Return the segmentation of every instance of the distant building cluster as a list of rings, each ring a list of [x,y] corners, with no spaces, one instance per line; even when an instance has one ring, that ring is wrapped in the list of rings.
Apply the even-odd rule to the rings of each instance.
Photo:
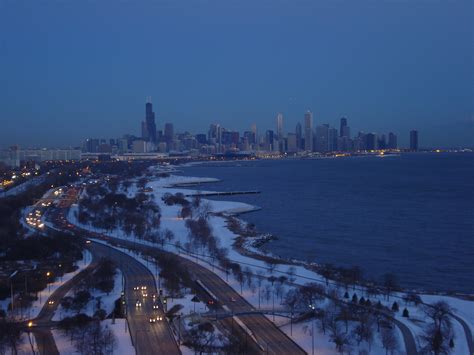
[[[0,162],[11,167],[19,167],[22,162],[40,163],[46,161],[69,161],[80,160],[82,153],[80,149],[45,149],[47,148],[39,149],[21,149],[17,146],[13,146],[6,150],[0,151]]]
[[[145,118],[141,123],[141,137],[128,135],[118,139],[88,139],[83,143],[83,153],[138,154],[157,152],[164,153],[193,152],[197,154],[219,154],[233,152],[301,153],[306,152],[317,152],[321,153],[336,152],[344,152],[398,149],[397,135],[392,132],[385,134],[358,132],[356,136],[351,136],[351,131],[346,117],[341,118],[339,129],[326,124],[314,125],[312,112],[308,111],[303,115],[304,122],[297,124],[293,132],[284,133],[284,118],[282,113],[277,113],[275,121],[275,130],[267,130],[259,132],[256,124],[252,124],[249,130],[242,132],[227,129],[216,123],[211,125],[206,133],[192,134],[185,132],[176,134],[172,123],[164,123],[163,129],[158,129],[152,103],[148,101],[145,106]],[[418,150],[418,132],[413,130],[410,134],[410,150]]]
[[[82,147],[75,149],[21,149],[16,146],[4,151],[0,151],[0,162],[8,166],[18,167],[22,161],[38,162],[62,160],[78,160],[82,158],[91,158],[104,155],[109,156],[115,156],[119,159],[150,159],[169,156],[184,155],[244,154],[269,155],[273,156],[283,154],[298,154],[371,151],[376,150],[394,150],[398,149],[397,135],[392,132],[385,134],[359,132],[353,136],[346,117],[341,117],[339,128],[323,123],[315,126],[312,112],[308,110],[304,114],[302,123],[298,122],[294,130],[285,133],[284,124],[284,117],[282,113],[277,114],[275,120],[275,130],[270,129],[258,132],[256,123],[251,125],[249,130],[242,132],[228,129],[217,123],[211,124],[206,132],[192,134],[188,132],[176,133],[173,124],[169,122],[162,124],[162,130],[158,127],[155,114],[151,100],[147,99],[145,106],[145,116],[141,124],[141,136],[127,134],[120,138],[105,139],[97,138],[90,138],[83,140]],[[410,134],[410,150],[418,151],[418,133],[415,129]]]

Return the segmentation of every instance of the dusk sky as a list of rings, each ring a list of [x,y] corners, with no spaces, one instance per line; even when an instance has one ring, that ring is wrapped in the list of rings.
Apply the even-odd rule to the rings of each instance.
[[[275,113],[283,111],[285,132],[293,131],[307,108],[314,112],[314,124],[328,123],[337,127],[341,116],[347,116],[353,134],[360,130],[387,133],[391,130],[398,134],[401,145],[406,145],[409,129],[419,129],[421,146],[474,146],[474,20],[473,1],[456,0],[260,1],[144,1],[0,0],[0,149],[16,143],[23,147],[42,146],[78,146],[86,137],[115,138],[127,133],[139,135],[146,96],[151,96],[160,130],[166,121],[174,123],[176,131],[207,132],[210,123],[218,123],[227,128],[243,131],[255,121],[260,133],[275,128]]]

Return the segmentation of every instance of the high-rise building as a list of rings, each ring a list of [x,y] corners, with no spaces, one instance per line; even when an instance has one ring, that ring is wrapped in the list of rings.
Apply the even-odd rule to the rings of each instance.
[[[329,128],[328,131],[328,150],[331,151],[335,151],[337,150],[337,146],[338,132],[336,128]]]
[[[365,150],[373,150],[377,149],[377,135],[374,133],[367,133],[365,136]]]
[[[265,142],[266,148],[269,152],[270,151],[274,150],[274,131],[272,130],[267,130],[266,133],[265,138]]]
[[[255,138],[255,144],[257,141],[257,127],[256,123],[253,123],[251,126],[251,132],[254,134]]]
[[[208,133],[208,139],[209,143],[214,144],[219,144],[221,143],[222,133],[222,129],[219,124],[211,124]]]
[[[100,139],[97,139],[89,138],[85,140],[83,144],[83,152],[92,153],[97,153],[99,150],[100,143]]]
[[[340,151],[350,151],[353,149],[354,143],[353,145],[353,140],[351,139],[347,136],[341,136],[343,137],[338,137],[337,144],[337,150]]]
[[[278,113],[276,119],[276,131],[277,139],[280,141],[284,140],[283,139],[283,115],[282,113]]]
[[[240,133],[236,131],[223,131],[222,134],[222,144],[227,145],[238,145],[240,138]]]
[[[301,123],[298,122],[296,126],[295,132],[296,134],[296,142],[297,150],[304,149],[304,148],[302,145],[302,127]]]
[[[305,131],[305,147],[304,147],[306,151],[313,151],[313,116],[312,112],[309,110],[305,113],[304,117]]]
[[[329,150],[329,126],[328,124],[324,124],[316,127],[316,143],[315,150],[318,152],[325,152]]]
[[[153,142],[151,143],[156,143],[157,141],[157,133],[155,119],[155,114],[153,111],[152,104],[150,99],[148,99],[146,103],[145,121],[143,125],[142,123],[142,138],[146,141]]]
[[[386,149],[387,147],[386,138],[385,134],[382,134],[377,137],[377,149]]]
[[[418,131],[416,130],[411,130],[410,133],[410,150],[415,151],[419,150],[418,149]]]
[[[397,149],[398,145],[397,144],[397,137],[393,132],[389,132],[388,138],[388,142],[387,147],[389,149]]]
[[[287,151],[290,153],[294,153],[298,151],[297,142],[297,135],[294,133],[288,133],[287,140]]]
[[[347,118],[343,117],[340,120],[340,128],[339,132],[341,138],[342,137],[344,136],[345,129],[347,126]]]
[[[174,137],[174,127],[172,123],[166,123],[164,129],[164,138],[167,143],[169,143],[173,141]]]

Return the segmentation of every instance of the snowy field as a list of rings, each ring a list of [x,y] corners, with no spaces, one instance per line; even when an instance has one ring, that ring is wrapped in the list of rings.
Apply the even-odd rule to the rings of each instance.
[[[83,313],[91,317],[92,317],[97,310],[99,310],[98,305],[99,300],[100,302],[100,309],[104,310],[108,316],[114,310],[114,304],[117,299],[121,297],[122,287],[122,274],[117,268],[116,272],[117,272],[114,278],[114,287],[112,291],[108,293],[108,294],[99,290],[93,288],[89,290],[91,296],[90,300],[80,312],[75,312],[71,310],[66,310],[60,304],[53,318],[53,321],[58,321],[66,317],[70,317],[75,315],[78,313]],[[75,289],[71,289],[66,295],[67,296],[73,297],[75,293]]]
[[[79,268],[73,272],[65,274],[61,277],[56,278],[54,282],[49,283],[47,287],[43,290],[38,293],[38,299],[32,302],[31,306],[25,310],[22,310],[22,318],[16,309],[15,313],[15,317],[26,319],[31,319],[37,317],[37,316],[51,294],[64,283],[68,281],[89,265],[92,260],[92,255],[87,250],[83,250],[83,259],[74,264]],[[0,301],[0,307],[5,310],[6,310],[10,302],[10,298]]]
[[[28,180],[19,185],[5,191],[0,191],[0,198],[5,197],[14,196],[20,194],[24,192],[31,187],[39,185],[45,181],[45,177],[44,175],[40,175],[40,176],[35,177]]]
[[[115,337],[116,345],[113,354],[116,355],[131,355],[135,354],[135,349],[132,345],[128,328],[125,319],[115,319],[115,324],[112,324],[112,319],[107,319],[101,322],[101,324],[112,331]],[[71,341],[69,336],[56,329],[52,331],[59,353],[63,355],[80,354],[76,350],[74,345]]]

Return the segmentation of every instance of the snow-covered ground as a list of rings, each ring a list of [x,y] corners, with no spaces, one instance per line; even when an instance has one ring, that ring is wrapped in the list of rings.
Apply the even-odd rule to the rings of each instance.
[[[19,185],[5,191],[0,192],[0,198],[12,196],[20,194],[26,191],[28,188],[39,185],[45,181],[45,175],[42,175],[35,177],[28,180]]]
[[[430,295],[421,295],[422,300],[427,303],[434,303],[441,300],[448,302],[455,310],[455,314],[464,320],[470,327],[472,333],[474,334],[474,302],[472,301],[463,300],[458,298],[448,296]]]
[[[288,319],[279,317],[276,322],[285,324],[279,327],[282,330],[302,347],[307,353],[311,354],[313,347],[313,340],[315,352],[322,355],[335,355],[340,353],[336,351],[334,343],[331,340],[327,330],[325,335],[318,328],[318,320],[310,320],[291,325]],[[350,353],[362,353],[385,354],[385,349],[384,349],[380,338],[379,333],[375,332],[373,342],[370,346],[367,342],[362,342],[360,345],[354,344],[348,347],[354,351]],[[402,336],[398,328],[395,328],[396,336],[398,340],[398,350],[394,351],[392,355],[405,354],[403,343]],[[356,322],[349,322],[349,333],[354,327]],[[314,341],[313,338],[313,328],[314,330]],[[271,351],[271,344],[268,350]],[[344,328],[343,324],[340,328]]]
[[[111,330],[115,336],[116,346],[113,352],[114,355],[131,355],[135,354],[135,349],[132,345],[128,327],[125,319],[115,319],[115,324],[112,324],[112,319],[107,319],[101,322],[101,324]],[[65,334],[60,330],[55,329],[52,331],[59,353],[63,355],[79,354],[69,336]]]
[[[206,191],[197,191],[190,188],[175,187],[178,184],[193,185],[217,180],[213,179],[188,177],[171,175],[171,176],[150,181],[147,186],[153,190],[147,193],[154,195],[153,199],[161,207],[161,229],[167,229],[172,231],[175,237],[172,243],[179,242],[182,246],[189,242],[187,227],[184,220],[178,216],[182,206],[176,205],[168,206],[162,202],[163,195],[167,193],[182,193],[187,196],[198,194],[205,195]],[[233,246],[235,240],[238,236],[228,229],[226,217],[210,215],[208,219],[213,235],[217,237],[221,247],[228,249],[228,258],[232,261],[239,263],[243,269],[248,267],[253,273],[263,272],[268,275],[268,267],[263,261],[240,254]],[[424,317],[421,307],[412,305],[406,306],[410,314],[409,320],[400,316],[405,305],[402,299],[403,294],[399,294],[387,301],[383,296],[371,298],[375,303],[379,300],[389,308],[396,299],[401,309],[395,317],[408,326],[418,340],[423,331]],[[430,303],[440,300],[444,300],[454,308],[457,314],[468,322],[472,330],[474,322],[474,302],[465,301],[452,297],[423,295],[423,301]],[[274,276],[288,275],[289,267],[293,269],[294,283],[302,285],[309,282],[325,283],[323,277],[301,265],[278,265],[274,272]],[[211,207],[212,212],[232,213],[232,211],[252,210],[256,207],[238,202],[224,201],[214,201],[203,198],[201,203],[208,203]],[[252,304],[256,307],[266,308],[273,307],[273,298],[259,297],[256,288],[244,285],[242,295]],[[203,256],[201,261],[192,256],[188,256],[182,255],[200,263],[209,269],[215,272],[224,280],[228,279],[228,283],[235,289],[240,291],[240,283],[231,276],[211,265],[212,261]],[[466,338],[462,329],[456,321],[455,332],[457,341],[456,342],[455,354],[464,354],[460,352],[467,348]],[[73,206],[68,216],[71,223],[76,224],[82,227],[105,233],[88,225],[80,224],[76,217],[77,206]],[[109,234],[115,237],[131,240],[134,236],[127,236],[122,230],[118,229]],[[134,196],[139,189],[133,184],[126,193],[130,197]],[[404,349],[403,340],[398,333],[400,349]],[[358,297],[366,296],[364,290],[357,290]],[[136,242],[150,245],[154,243],[136,239]],[[268,282],[263,282],[261,290],[270,287]],[[171,251],[176,251],[174,247],[165,244],[165,248]],[[279,299],[275,304],[275,308],[281,308]],[[329,343],[330,350],[334,351],[334,344]],[[193,307],[185,298],[183,302]],[[284,285],[285,293],[290,286]],[[297,334],[301,335],[302,327]],[[343,291],[339,291],[342,297]],[[420,318],[420,322],[415,321]],[[324,345],[321,349],[325,349]]]
[[[78,313],[83,313],[88,315],[92,317],[97,310],[98,302],[100,299],[100,309],[105,310],[107,315],[108,315],[113,311],[116,300],[121,297],[121,293],[123,288],[122,281],[122,274],[118,269],[116,274],[114,278],[114,287],[112,291],[108,293],[108,294],[99,290],[95,289],[90,289],[91,298],[87,305]],[[66,317],[74,316],[77,312],[70,310],[66,310],[60,304],[53,317],[53,321],[58,321]],[[66,296],[74,297],[75,290],[71,289]]]
[[[83,258],[74,264],[78,267],[74,272],[65,274],[61,277],[56,278],[53,282],[49,283],[47,287],[43,290],[38,293],[38,299],[32,302],[31,306],[25,310],[22,310],[22,318],[20,315],[19,310],[15,310],[15,316],[20,318],[29,319],[35,318],[39,313],[42,308],[51,294],[64,283],[71,279],[90,264],[92,257],[90,253],[85,249],[82,254],[83,254]],[[0,307],[6,310],[10,302],[10,298],[0,301]]]
[[[26,332],[21,334],[18,345],[17,346],[17,354],[20,355],[29,355],[33,353],[32,348],[32,346],[35,351],[37,351],[37,346],[35,340],[35,338],[32,333],[26,333]],[[15,354],[13,350],[11,350],[11,354]],[[4,353],[6,354],[10,353],[8,351]]]

